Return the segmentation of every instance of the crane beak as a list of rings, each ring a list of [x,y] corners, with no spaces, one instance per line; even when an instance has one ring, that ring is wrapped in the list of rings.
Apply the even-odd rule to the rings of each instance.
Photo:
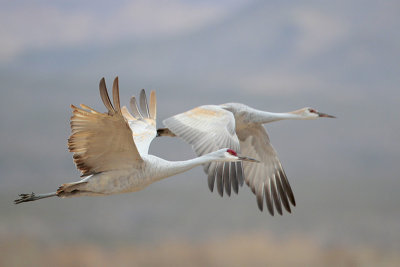
[[[238,156],[238,159],[242,161],[255,162],[259,163],[260,161],[250,157],[242,156]]]
[[[329,115],[324,113],[318,112],[317,113],[319,117],[333,118],[337,118],[335,116]]]

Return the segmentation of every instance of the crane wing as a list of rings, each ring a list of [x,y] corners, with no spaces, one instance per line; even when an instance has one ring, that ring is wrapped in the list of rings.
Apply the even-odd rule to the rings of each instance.
[[[256,164],[252,164],[247,162],[243,162],[246,183],[252,190],[256,196],[259,209],[263,210],[264,195],[265,197],[267,207],[271,215],[274,215],[274,205],[278,213],[282,215],[282,204],[287,211],[291,213],[290,203],[294,206],[296,205],[294,196],[288,180],[275,150],[270,143],[268,135],[265,129],[262,125],[251,125],[238,131],[237,132],[240,142],[242,153],[248,156],[256,158],[262,162]]]
[[[122,114],[119,99],[118,76],[114,81],[113,88],[113,105],[111,102],[107,92],[104,77],[100,82],[99,88],[101,97],[104,104],[108,110],[108,113],[101,113],[85,105],[81,105],[81,108],[71,105],[73,112],[71,119],[71,127],[72,133],[68,141],[68,145],[69,151],[73,152],[73,158],[77,167],[81,172],[82,176],[85,176],[101,172],[132,167],[142,160],[134,141],[132,137],[132,131]]]
[[[121,108],[122,114],[127,121],[132,131],[134,141],[140,154],[143,155],[147,155],[148,153],[150,144],[155,137],[157,133],[156,126],[156,95],[154,91],[151,91],[150,98],[150,106],[148,105],[146,95],[144,90],[142,88],[140,95],[140,108],[138,107],[135,96],[133,96],[130,101],[131,108],[133,115],[131,114],[125,106]]]
[[[191,145],[197,155],[199,156],[224,148],[230,148],[238,152],[240,151],[239,141],[235,132],[235,120],[232,113],[215,105],[204,105],[166,119],[162,123],[173,133],[181,138]],[[203,166],[205,171],[208,175],[208,187],[213,192],[215,180],[217,180],[217,189],[220,195],[223,196],[224,188],[226,193],[230,196],[231,188],[238,194],[239,184],[243,185],[242,162],[223,163],[219,162],[212,162]]]

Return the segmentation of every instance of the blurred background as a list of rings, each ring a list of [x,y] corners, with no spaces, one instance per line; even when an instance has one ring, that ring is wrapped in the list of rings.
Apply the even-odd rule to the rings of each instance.
[[[247,1],[243,0],[101,1],[0,1],[0,79],[1,83],[0,116],[0,266],[177,266],[398,266],[400,262],[400,144],[399,140],[400,68],[400,3],[396,1]],[[70,105],[83,103],[105,112],[98,93],[98,81],[104,76],[109,85],[117,74],[120,79],[121,103],[127,104],[131,95],[137,94],[141,88],[156,90],[158,99],[158,126],[166,118],[199,105],[240,102],[262,110],[282,112],[310,106],[339,118],[310,121],[284,121],[267,125],[271,140],[279,155],[294,191],[298,206],[289,214],[272,217],[266,212],[259,212],[254,195],[244,186],[237,195],[222,198],[208,190],[206,176],[200,167],[152,185],[140,192],[107,197],[64,199],[48,199],[15,206],[13,201],[19,193],[52,192],[62,183],[77,180],[79,176],[66,145],[69,134]],[[178,139],[162,138],[154,140],[149,152],[171,160],[184,160],[195,156],[190,147]]]

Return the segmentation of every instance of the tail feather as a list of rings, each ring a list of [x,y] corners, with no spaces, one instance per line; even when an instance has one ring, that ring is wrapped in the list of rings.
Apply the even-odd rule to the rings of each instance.
[[[164,136],[176,137],[177,136],[173,133],[167,128],[161,128],[157,129],[157,137]]]

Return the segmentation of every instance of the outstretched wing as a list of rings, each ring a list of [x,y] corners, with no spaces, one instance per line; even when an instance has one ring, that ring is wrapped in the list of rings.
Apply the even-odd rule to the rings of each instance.
[[[71,127],[72,133],[68,141],[68,145],[69,151],[73,152],[73,158],[77,167],[81,172],[82,176],[85,176],[101,172],[119,169],[130,168],[142,161],[142,159],[132,137],[132,132],[127,122],[122,114],[120,106],[118,82],[118,77],[114,80],[113,87],[113,105],[111,102],[107,92],[104,77],[100,82],[99,88],[101,97],[104,104],[108,110],[108,113],[101,113],[85,105],[81,104],[81,108],[71,105],[73,112],[71,119]]]
[[[131,128],[134,141],[141,155],[145,155],[148,154],[150,144],[156,136],[156,95],[154,91],[151,91],[150,96],[150,105],[148,105],[146,95],[144,89],[142,89],[140,95],[140,108],[138,107],[135,96],[133,96],[130,101],[130,104],[133,116],[124,105],[121,110],[123,115],[128,122],[130,128]]]
[[[282,215],[282,204],[288,212],[291,212],[290,203],[294,206],[296,205],[294,196],[288,180],[275,150],[270,143],[268,135],[265,129],[262,125],[251,125],[238,131],[237,132],[240,142],[242,153],[248,156],[256,158],[261,161],[257,164],[252,164],[247,162],[243,162],[246,183],[256,195],[258,207],[262,211],[263,209],[264,195],[265,197],[267,207],[271,215],[274,215],[274,205],[278,213]]]
[[[180,137],[192,146],[197,155],[199,156],[224,148],[230,148],[238,152],[240,151],[239,141],[235,132],[235,119],[232,113],[215,105],[204,105],[171,117],[163,121],[164,124],[171,132]],[[215,180],[217,180],[217,188],[220,195],[223,196],[224,189],[229,196],[232,188],[237,194],[239,186],[243,184],[242,164],[239,162],[224,163],[218,162],[213,162],[204,165],[204,170],[208,175],[208,181],[209,189],[213,192]]]

